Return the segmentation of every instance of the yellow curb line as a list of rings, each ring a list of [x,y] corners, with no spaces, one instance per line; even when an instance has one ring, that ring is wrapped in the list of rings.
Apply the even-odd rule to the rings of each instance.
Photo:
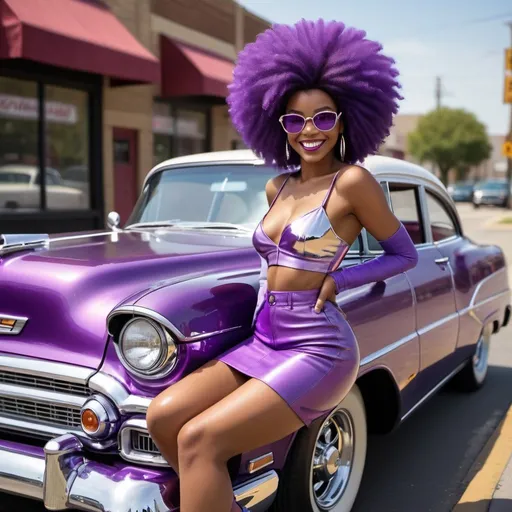
[[[475,506],[470,510],[473,512],[487,511],[495,489],[512,453],[512,405],[506,415],[486,444],[480,455],[474,465],[481,466],[477,473],[472,479],[458,503],[454,508],[452,512],[456,512],[464,510],[468,510],[467,504],[473,503]],[[462,506],[466,503],[466,507]]]

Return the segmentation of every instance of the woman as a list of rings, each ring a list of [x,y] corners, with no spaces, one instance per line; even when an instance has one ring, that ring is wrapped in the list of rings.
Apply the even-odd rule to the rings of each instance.
[[[149,431],[166,460],[180,475],[181,512],[224,512],[241,510],[233,501],[231,483],[226,464],[229,458],[281,439],[326,414],[342,401],[355,381],[359,366],[359,352],[354,334],[335,302],[335,294],[363,284],[379,281],[415,266],[417,253],[406,231],[389,209],[383,191],[369,172],[355,163],[374,153],[388,134],[400,98],[393,61],[380,53],[380,44],[365,39],[365,32],[347,28],[341,23],[307,22],[303,20],[292,27],[277,25],[263,33],[240,53],[228,101],[233,122],[247,144],[268,162],[299,169],[278,175],[265,186],[270,208],[253,235],[254,246],[268,265],[268,291],[262,283],[252,336],[163,392],[152,401],[147,417]],[[385,253],[374,260],[341,271],[337,269],[348,249],[364,226],[381,244]]]

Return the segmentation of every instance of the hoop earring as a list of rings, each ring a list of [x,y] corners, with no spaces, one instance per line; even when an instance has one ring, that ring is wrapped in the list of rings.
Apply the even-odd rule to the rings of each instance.
[[[340,154],[342,163],[344,161],[345,153],[345,141],[343,135],[344,134],[341,134],[340,147]]]
[[[286,157],[287,160],[290,160],[290,155],[288,142],[286,141],[285,145]]]

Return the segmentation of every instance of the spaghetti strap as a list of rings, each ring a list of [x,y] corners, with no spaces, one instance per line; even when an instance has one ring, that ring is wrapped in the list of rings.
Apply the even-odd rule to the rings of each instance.
[[[284,187],[292,173],[289,173],[285,180],[283,182],[274,198],[271,203],[268,209],[267,213],[269,212],[272,207],[274,203],[277,199]]]
[[[322,208],[324,208],[330,196],[335,183],[340,171],[337,171],[326,194],[323,201],[321,205]]]

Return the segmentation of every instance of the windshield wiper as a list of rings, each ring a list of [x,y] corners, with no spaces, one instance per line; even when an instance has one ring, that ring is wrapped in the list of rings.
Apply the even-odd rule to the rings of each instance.
[[[124,229],[142,228],[149,227],[147,228],[156,227],[170,227],[174,226],[179,223],[180,223],[180,219],[174,219],[170,220],[156,221],[141,222],[135,223],[128,226]]]

